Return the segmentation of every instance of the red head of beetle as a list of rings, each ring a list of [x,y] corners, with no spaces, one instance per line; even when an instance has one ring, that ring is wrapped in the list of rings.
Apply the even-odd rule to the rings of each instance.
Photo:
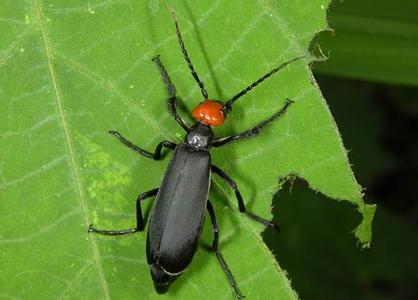
[[[219,126],[223,124],[225,120],[225,116],[223,110],[224,106],[221,102],[206,99],[196,107],[192,110],[192,116],[198,121],[206,125]]]

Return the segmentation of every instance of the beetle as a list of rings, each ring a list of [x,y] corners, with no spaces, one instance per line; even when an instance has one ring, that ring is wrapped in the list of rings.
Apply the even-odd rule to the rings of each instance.
[[[218,138],[214,135],[211,126],[219,126],[223,124],[235,101],[253,89],[263,81],[291,63],[304,58],[304,56],[297,57],[276,67],[245,88],[225,103],[215,100],[211,100],[191,61],[183,40],[176,15],[173,9],[169,9],[174,21],[177,37],[181,51],[194,79],[198,85],[204,100],[191,112],[196,122],[193,126],[189,126],[177,112],[177,97],[175,88],[159,56],[153,58],[168,91],[168,111],[179,125],[187,132],[183,142],[179,144],[170,141],[164,140],[157,145],[153,153],[135,145],[118,132],[111,129],[110,133],[125,145],[142,156],[159,161],[164,147],[175,151],[159,187],[140,194],[137,198],[136,205],[136,227],[123,230],[106,230],[98,229],[90,225],[88,231],[108,235],[123,235],[143,231],[146,226],[142,215],[141,202],[150,197],[156,196],[155,203],[151,214],[147,233],[146,254],[155,289],[159,293],[165,293],[169,288],[171,284],[186,268],[190,263],[197,248],[198,242],[202,229],[206,209],[209,214],[213,228],[214,236],[212,244],[212,248],[237,298],[244,297],[218,247],[219,230],[214,209],[208,198],[212,172],[218,175],[234,190],[238,203],[239,211],[254,220],[274,229],[279,230],[277,225],[247,210],[237,184],[222,170],[211,162],[210,148],[223,146],[239,140],[253,137],[259,134],[264,127],[276,120],[284,114],[293,101],[288,99],[278,111],[268,118],[252,128],[240,133]]]

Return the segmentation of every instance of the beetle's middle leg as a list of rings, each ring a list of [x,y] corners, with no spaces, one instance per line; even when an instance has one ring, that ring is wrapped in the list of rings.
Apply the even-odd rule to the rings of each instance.
[[[241,292],[236,282],[234,277],[222,255],[219,249],[218,250],[219,234],[219,230],[214,209],[211,203],[208,200],[207,204],[207,208],[211,219],[211,223],[212,223],[214,233],[214,237],[212,245],[212,250],[215,251],[216,256],[224,272],[227,277],[230,284],[234,290],[235,293],[237,298],[240,299],[244,297]]]
[[[124,235],[137,232],[139,231],[143,231],[144,227],[145,227],[141,206],[141,201],[156,195],[158,192],[159,188],[156,188],[149,191],[139,194],[137,198],[136,205],[136,221],[137,223],[135,228],[131,228],[123,230],[103,230],[92,227],[94,226],[91,223],[88,229],[88,232],[92,232],[99,233],[105,235]]]
[[[241,194],[237,185],[233,179],[228,176],[225,172],[218,167],[212,164],[211,169],[211,170],[218,175],[223,179],[224,179],[229,186],[234,189],[235,193],[237,199],[240,212],[245,214],[252,219],[268,227],[270,227],[275,230],[278,231],[280,230],[278,225],[271,222],[251,212],[247,211]]]
[[[166,140],[164,140],[157,145],[155,149],[154,153],[145,150],[134,144],[121,135],[119,132],[112,130],[108,132],[113,135],[117,138],[125,145],[136,152],[145,157],[150,158],[156,160],[160,160],[161,158],[161,154],[162,148],[163,146],[170,149],[174,149],[177,145],[174,143],[170,141]]]

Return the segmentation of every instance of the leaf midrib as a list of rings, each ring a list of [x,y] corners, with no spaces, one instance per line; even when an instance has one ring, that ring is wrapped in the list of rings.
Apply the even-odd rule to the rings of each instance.
[[[38,21],[44,43],[46,59],[47,59],[50,80],[52,85],[63,130],[71,167],[74,175],[76,188],[79,195],[79,201],[82,212],[84,222],[87,229],[88,223],[87,205],[81,182],[80,176],[75,159],[74,151],[74,147],[72,143],[68,126],[63,107],[61,93],[55,72],[53,55],[45,25],[41,6],[38,0],[32,0],[33,8]],[[91,235],[89,235],[89,239],[93,253],[93,255],[105,299],[110,299],[110,295],[108,285],[104,275],[103,267],[100,260],[97,244],[95,238]]]

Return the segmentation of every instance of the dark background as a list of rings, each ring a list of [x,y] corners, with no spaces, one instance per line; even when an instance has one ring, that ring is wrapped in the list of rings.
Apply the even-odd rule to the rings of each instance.
[[[300,180],[287,184],[273,199],[274,220],[281,225],[282,230],[279,235],[266,230],[263,237],[283,267],[291,276],[292,285],[303,299],[418,299],[418,138],[418,79],[418,69],[400,67],[396,61],[409,58],[400,55],[391,57],[386,48],[383,56],[377,51],[374,56],[364,58],[363,53],[373,52],[373,42],[384,38],[388,40],[387,47],[393,46],[389,41],[401,38],[392,34],[383,35],[384,31],[375,20],[379,19],[383,22],[400,20],[401,12],[395,19],[389,20],[394,14],[390,10],[377,16],[370,0],[359,6],[353,9],[353,4],[338,1],[331,6],[329,12],[329,24],[336,31],[320,33],[313,46],[320,45],[323,52],[330,56],[329,61],[317,63],[313,66],[316,78],[338,126],[357,180],[364,189],[366,202],[378,204],[373,224],[373,238],[370,249],[361,249],[351,232],[360,221],[360,214],[355,213],[355,208],[346,202],[339,203],[309,189],[306,183]],[[350,30],[342,20],[355,14],[357,9],[363,22],[368,16],[375,22],[362,32],[356,29]],[[351,51],[349,56],[342,49],[352,48],[356,37],[372,42]],[[405,76],[406,80],[396,74],[404,71],[412,75]],[[418,25],[418,19],[409,19],[408,24]],[[377,72],[373,65],[380,65],[382,72]],[[387,6],[394,11],[399,8]],[[382,1],[384,6],[390,2]],[[370,68],[364,67],[366,61]],[[391,64],[397,68],[390,68]]]

